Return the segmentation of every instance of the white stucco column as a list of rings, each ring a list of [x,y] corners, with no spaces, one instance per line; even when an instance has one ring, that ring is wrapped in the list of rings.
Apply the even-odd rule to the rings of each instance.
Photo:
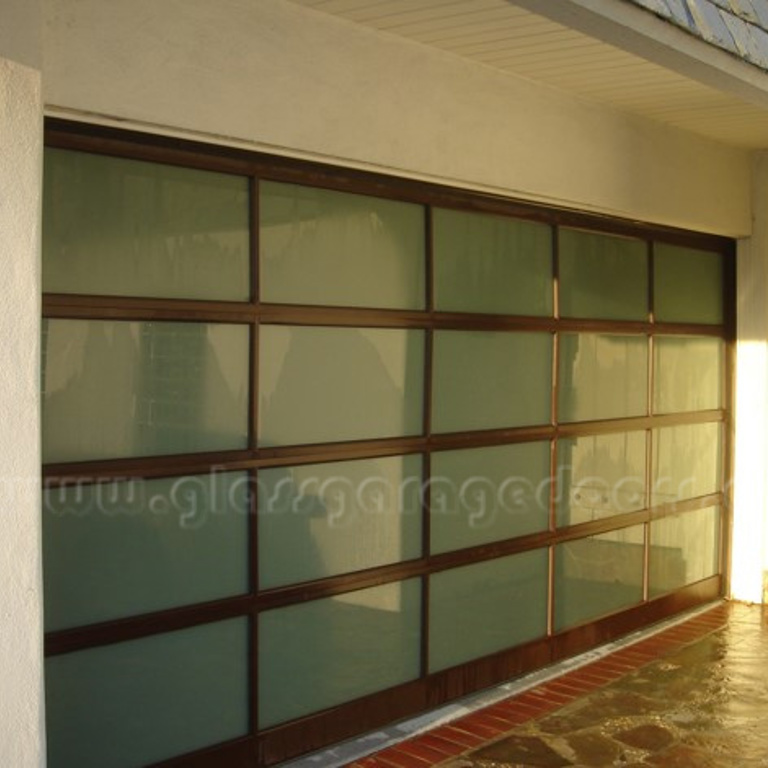
[[[737,338],[735,476],[733,545],[731,593],[734,598],[751,602],[763,602],[763,575],[768,571],[768,289],[768,152],[758,152],[753,156],[752,189],[752,236],[739,242],[737,264]]]
[[[12,768],[28,768],[45,765],[42,680],[42,588],[40,558],[39,449],[39,266],[42,124],[40,57],[40,10],[38,0],[6,0],[3,4],[3,22],[0,26],[0,263],[3,291],[0,307],[0,523],[0,765]]]

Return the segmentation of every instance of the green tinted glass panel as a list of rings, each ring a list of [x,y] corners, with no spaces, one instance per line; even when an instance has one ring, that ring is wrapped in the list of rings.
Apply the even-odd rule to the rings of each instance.
[[[541,224],[494,216],[439,209],[433,210],[433,237],[435,288],[435,305],[438,310],[449,311],[542,316],[552,314],[552,263],[551,228]]]
[[[646,319],[648,315],[648,278],[647,245],[639,240],[569,229],[562,227],[559,231],[559,293],[560,313],[561,317],[638,320]]]
[[[717,409],[722,403],[723,367],[723,343],[720,339],[695,337],[659,337],[654,340],[654,413],[667,413],[696,410]]]
[[[522,444],[432,453],[432,476],[430,482],[431,552],[439,553],[506,539],[546,529],[548,525],[550,458],[550,446],[546,441]]]
[[[417,678],[420,670],[420,581],[414,580],[383,585],[262,613],[259,618],[259,722],[263,728],[355,699]]]
[[[49,148],[45,153],[43,244],[43,290],[47,292],[243,301],[249,299],[249,199],[247,178],[179,167]]]
[[[552,337],[546,333],[509,332],[438,331],[434,335],[433,372],[433,430],[437,432],[477,430],[550,423],[550,412],[552,353]]]
[[[275,182],[260,182],[260,234],[261,298],[265,302],[415,309],[423,308],[425,298],[424,237],[424,211],[421,206],[397,201]]]
[[[718,324],[723,322],[723,271],[722,256],[716,253],[660,243],[654,246],[654,313],[656,321]]]
[[[558,464],[557,515],[557,527],[574,525],[642,509],[645,505],[646,436],[644,431],[563,439],[558,442],[557,453]]]
[[[217,324],[64,320],[46,320],[43,325],[43,457],[46,462],[75,461],[246,448],[248,428],[248,385],[249,331],[247,326]]]
[[[643,595],[644,527],[639,525],[561,544],[555,548],[555,629],[559,631],[574,625],[581,624],[639,603]]]
[[[581,334],[564,333],[560,336],[559,351],[559,370],[558,415],[560,421],[569,422],[621,418],[645,415],[647,410],[647,385],[648,345],[646,337],[587,333]]]
[[[422,430],[424,350],[424,332],[390,329],[262,326],[260,338],[260,415],[259,440],[262,445],[301,444],[420,434]]]
[[[649,577],[649,589],[652,596],[671,591],[718,573],[719,553],[719,510],[716,506],[704,509],[690,511],[682,514],[657,520],[651,522]]]
[[[264,470],[259,473],[259,587],[265,588],[315,579],[419,557],[421,553],[421,499],[422,472],[420,455],[297,466]]]
[[[721,475],[721,428],[719,423],[707,423],[675,426],[654,430],[652,503],[658,505],[718,492]]]
[[[247,656],[248,624],[244,618],[227,621],[51,657],[46,660],[46,712],[48,765],[52,768],[131,768],[149,764],[247,734],[249,729],[248,662]]]
[[[247,477],[243,472],[212,475],[78,485],[52,489],[44,492],[43,524],[46,630],[51,631],[240,594],[248,591],[247,534],[248,530]]]
[[[521,554],[440,572],[430,577],[430,617],[429,664],[430,672],[441,670],[533,640],[546,634],[547,616],[548,553],[545,548]]]

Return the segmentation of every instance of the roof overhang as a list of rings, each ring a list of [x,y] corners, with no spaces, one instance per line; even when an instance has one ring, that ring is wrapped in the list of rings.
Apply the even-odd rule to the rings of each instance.
[[[521,76],[607,106],[655,120],[737,147],[768,149],[768,73],[692,35],[632,3],[615,0],[291,0],[296,3],[377,30],[380,34],[397,35],[517,76]]]

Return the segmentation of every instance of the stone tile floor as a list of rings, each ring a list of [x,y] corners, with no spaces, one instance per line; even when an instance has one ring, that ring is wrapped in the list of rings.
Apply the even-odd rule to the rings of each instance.
[[[353,768],[424,768],[438,764],[444,768],[560,767],[659,766],[663,768],[730,768],[734,766],[768,766],[768,608],[725,602],[686,621],[529,690],[349,764]]]

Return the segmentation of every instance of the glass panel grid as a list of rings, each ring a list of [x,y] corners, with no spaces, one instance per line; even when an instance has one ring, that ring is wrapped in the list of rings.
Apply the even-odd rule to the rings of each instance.
[[[685,586],[713,575],[717,572],[719,561],[720,511],[718,507],[709,507],[704,509],[694,510],[652,521],[650,527],[649,594],[653,597]]]
[[[560,439],[557,446],[558,471],[557,476],[556,521],[558,527],[565,527],[607,518],[643,509],[646,502],[646,432],[631,432]]]
[[[561,317],[594,318],[613,320],[646,320],[648,315],[648,273],[647,244],[641,240],[566,228],[559,228],[559,308]]]
[[[262,181],[260,185],[260,289],[262,301],[278,303],[401,309],[423,309],[425,295],[424,208],[404,202],[290,184]]]
[[[411,579],[263,612],[259,617],[259,721],[262,728],[277,724],[415,679],[420,671],[421,583],[419,579]]]
[[[434,337],[432,384],[432,427],[434,432],[457,432],[550,423],[551,413],[552,335],[547,333],[466,331],[436,331]]]
[[[416,330],[263,325],[260,330],[259,389],[259,445],[264,446],[322,443],[404,436],[421,434],[423,424],[424,332]]]
[[[715,493],[721,488],[722,468],[722,428],[720,423],[705,423],[673,426],[653,430],[653,483],[651,491],[652,505],[656,506]]]
[[[552,336],[548,331],[490,331],[473,324],[472,313],[552,316],[551,226],[502,217],[433,208],[435,305],[439,311],[468,313],[466,329],[434,330],[431,421],[434,434],[550,424]],[[259,399],[259,446],[267,449],[306,444],[323,463],[338,442],[422,435],[428,365],[424,330],[322,326],[303,315],[296,325],[262,325],[256,392],[248,392],[248,367],[237,369],[242,396],[226,440],[218,445],[202,437],[197,448],[161,436],[149,447],[123,440],[119,449],[99,444],[66,454],[50,436],[46,461],[92,460],[246,448],[248,399]],[[424,206],[304,187],[262,182],[260,275],[263,301],[284,304],[417,310],[425,309]],[[419,673],[421,591],[415,579],[261,613],[268,643],[262,648],[261,727],[270,727],[415,678]],[[381,488],[368,498],[350,498],[348,489],[371,478],[416,483],[422,471],[420,456],[336,462],[332,477],[327,463],[260,470],[260,513],[290,485],[292,515],[261,520],[259,563],[262,589],[320,579],[417,558],[421,552],[421,515],[415,502],[364,526],[360,510],[392,508]],[[646,338],[620,332],[623,320],[647,320],[648,277],[646,241],[560,227],[560,317],[616,321],[610,333],[561,333],[559,419],[565,423],[647,415],[648,354]],[[528,487],[549,483],[549,444],[543,442],[432,452],[432,553],[452,552],[547,529],[550,501]],[[545,549],[431,574],[430,670],[446,669],[545,634],[547,601],[519,596],[512,622],[503,597],[483,593],[483,586],[502,581],[536,559],[536,591],[546,594]],[[555,545],[555,631],[559,631],[629,607],[642,599],[642,571],[636,570],[642,525]],[[558,444],[560,471],[567,451],[573,471],[569,479],[556,472],[558,527],[642,509],[648,489],[633,486],[620,501],[599,507],[571,497],[597,473],[614,489],[624,479],[645,476],[644,432],[563,439]],[[704,337],[698,351],[680,350],[675,337],[655,335],[652,414],[720,408],[722,391],[700,381],[711,374],[712,348],[724,343]],[[681,426],[653,430],[653,504],[664,503],[670,476],[680,499],[719,489],[721,426],[702,435],[705,471],[686,465],[692,439]],[[682,278],[667,267],[665,250],[656,245],[656,320],[678,322],[721,322],[723,309],[711,297],[722,258],[692,278],[688,267]],[[716,567],[705,564],[675,571],[660,554],[684,540],[666,518],[651,525],[651,596],[681,587]],[[224,268],[223,294],[211,279],[197,274],[179,296],[247,300],[248,275]],[[677,286],[699,285],[703,295],[677,316],[659,280],[663,273]],[[337,680],[316,680],[302,657],[307,637],[315,638],[325,665],[341,664]],[[242,591],[241,560],[229,555],[234,574],[216,573],[213,599]],[[373,671],[364,656],[335,642],[339,631],[374,648],[390,668]],[[494,498],[495,512],[489,506],[488,485],[509,480],[508,466],[519,467],[526,486]],[[437,516],[442,481],[459,488],[458,516]],[[459,604],[480,617],[464,631],[437,632],[440,623],[460,621]],[[46,393],[60,382],[62,370],[47,364],[56,347],[44,348]],[[626,343],[622,359],[607,365],[603,347],[619,339]],[[280,679],[299,671],[305,694],[281,690]],[[217,350],[207,352],[232,375],[234,356]],[[184,600],[201,601],[203,576]],[[347,245],[366,241],[370,248],[328,246],[338,237]],[[198,371],[188,371],[177,379],[194,387]],[[247,360],[250,343],[237,342],[237,356]],[[225,548],[232,552],[232,539],[247,538],[232,527]],[[678,385],[681,370],[698,388]],[[506,501],[526,514],[506,516]],[[108,390],[94,378],[88,393]],[[167,287],[146,296],[174,297]],[[111,321],[50,320],[49,324]],[[165,402],[170,412],[180,402],[175,396]],[[372,243],[377,232],[384,233],[383,244]],[[594,365],[584,363],[591,344]],[[401,614],[393,622],[377,614]],[[56,415],[56,398],[45,407]],[[580,561],[578,572],[566,562]]]
[[[244,177],[81,152],[49,148],[45,152],[43,247],[43,288],[44,292],[181,299],[248,301],[250,292],[249,215],[248,179]]]
[[[646,415],[648,406],[647,398],[648,378],[648,337],[612,334],[578,333],[561,333],[559,340],[558,356],[559,362],[558,419],[562,422],[571,422],[627,418]]]
[[[248,734],[249,729],[248,658],[248,620],[240,618],[50,657],[46,663],[46,712],[49,766],[55,768],[122,768],[146,765]]]
[[[550,469],[550,442],[533,442],[522,444],[436,452],[432,454],[432,475],[430,479],[431,552],[435,554],[498,541],[547,529],[549,521]]]
[[[723,284],[723,257],[719,253],[657,242],[654,247],[654,314],[656,321],[719,324],[724,321]]]
[[[258,536],[259,588],[265,589],[417,558],[421,553],[421,517],[422,461],[419,455],[306,465],[262,470],[259,474]]]
[[[547,618],[548,550],[539,549],[521,554],[443,571],[430,576],[430,612],[429,665],[432,673],[467,661],[528,642],[546,635]]]
[[[443,311],[544,316],[552,315],[552,241],[551,226],[502,217],[437,208],[433,210],[434,291],[436,309]]]
[[[42,448],[44,462],[81,461],[242,449],[248,445],[249,326],[229,324],[58,319],[48,319],[43,324],[44,371]]]
[[[555,602],[554,625],[557,632],[636,605],[642,601],[643,591],[645,541],[644,526],[638,525],[560,544],[555,547]]]
[[[660,336],[654,339],[654,392],[653,405],[654,413],[665,413],[717,409],[722,406],[724,371],[724,345],[721,339],[704,337]]]
[[[52,631],[248,593],[248,477],[244,472],[202,475],[150,480],[139,479],[47,489],[43,497],[43,519],[45,618],[46,630]]]

